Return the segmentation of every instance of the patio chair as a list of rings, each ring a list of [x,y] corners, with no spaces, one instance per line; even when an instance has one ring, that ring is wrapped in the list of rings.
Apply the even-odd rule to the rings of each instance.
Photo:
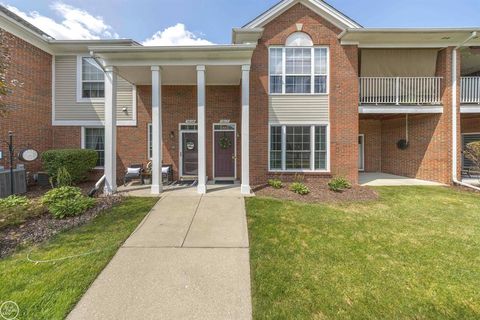
[[[173,165],[162,165],[162,180],[163,184],[167,184],[167,185],[173,182]]]
[[[133,180],[140,180],[142,185],[143,183],[144,185],[143,177],[142,172],[143,174],[143,164],[133,164],[128,167],[124,177],[124,186],[126,186],[128,182],[132,181]]]

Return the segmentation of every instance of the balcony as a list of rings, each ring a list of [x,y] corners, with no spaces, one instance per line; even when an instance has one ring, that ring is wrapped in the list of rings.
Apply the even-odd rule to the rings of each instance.
[[[460,97],[461,101],[461,113],[480,113],[480,77],[461,77],[461,93]]]
[[[442,113],[442,77],[360,77],[360,104],[359,113]]]

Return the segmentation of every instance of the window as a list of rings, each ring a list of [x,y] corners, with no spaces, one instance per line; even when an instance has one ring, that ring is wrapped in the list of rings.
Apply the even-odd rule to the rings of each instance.
[[[86,149],[91,149],[97,151],[98,157],[97,163],[97,167],[104,167],[104,128],[84,128],[84,143],[83,147]]]
[[[326,171],[328,168],[328,158],[327,125],[271,125],[270,130],[269,157],[269,169],[273,171]]]
[[[150,123],[149,122],[147,131],[148,131],[147,135],[148,147],[148,159],[152,159],[153,150],[152,137],[153,136],[152,131],[152,124]]]
[[[324,47],[272,47],[270,50],[269,62],[270,82],[270,94],[279,94],[283,93],[290,94],[326,94],[328,91],[328,48]]]
[[[104,98],[104,72],[92,57],[81,57],[80,79],[80,99],[93,99]]]

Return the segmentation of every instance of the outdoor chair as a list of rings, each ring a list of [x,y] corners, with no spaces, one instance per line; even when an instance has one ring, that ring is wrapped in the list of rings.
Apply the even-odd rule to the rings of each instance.
[[[143,174],[143,164],[133,164],[128,167],[124,177],[124,186],[126,186],[128,182],[132,181],[133,180],[140,180],[142,185],[143,183],[144,185]]]
[[[167,185],[173,182],[173,165],[162,165],[162,182]]]

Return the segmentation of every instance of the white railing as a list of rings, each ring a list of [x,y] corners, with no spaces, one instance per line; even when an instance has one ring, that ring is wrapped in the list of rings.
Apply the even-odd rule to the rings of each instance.
[[[379,105],[384,104],[403,105],[407,104],[412,105],[441,105],[441,87],[442,77],[360,77],[360,104],[372,104]]]
[[[461,103],[472,104],[480,104],[480,77],[462,77],[461,80]]]

